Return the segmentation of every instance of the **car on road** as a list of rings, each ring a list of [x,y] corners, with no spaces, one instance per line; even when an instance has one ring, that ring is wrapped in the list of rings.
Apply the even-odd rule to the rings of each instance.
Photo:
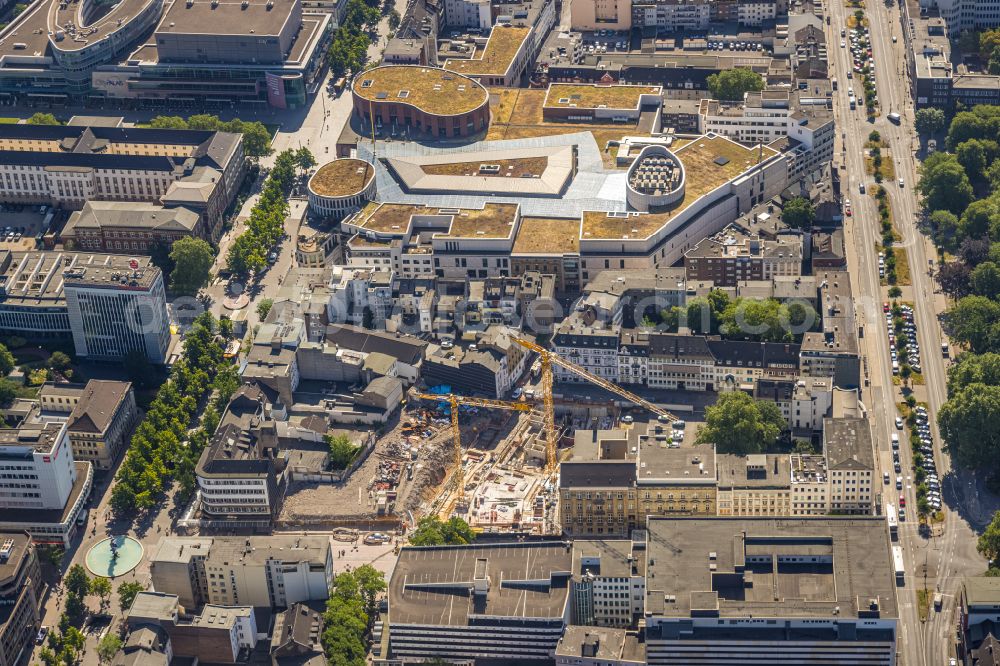
[[[273,264],[277,261],[278,256],[276,252],[272,252],[268,255],[267,259],[268,263]]]
[[[905,507],[906,505],[906,501],[905,496],[901,494],[899,497],[899,506],[901,507]]]
[[[904,182],[903,178],[899,178],[898,180],[898,184],[900,188],[903,188],[904,186]]]
[[[48,626],[42,625],[37,633],[35,640],[36,645],[41,645],[44,641],[49,631]]]
[[[898,416],[895,419],[895,425],[897,430],[902,430],[903,428],[903,422],[904,424],[902,417]]]
[[[890,476],[888,472],[883,472],[883,481],[886,485],[890,484]]]
[[[897,490],[901,490],[903,487],[903,478],[900,474],[896,476],[896,481],[895,485]]]

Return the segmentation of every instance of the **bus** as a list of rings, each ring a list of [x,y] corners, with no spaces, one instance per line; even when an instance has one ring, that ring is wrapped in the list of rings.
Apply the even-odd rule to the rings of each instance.
[[[897,584],[900,585],[905,584],[905,568],[903,556],[903,552],[901,546],[892,546],[892,554]]]
[[[886,503],[885,509],[886,517],[891,538],[895,540],[898,536],[898,518],[896,506],[891,503]]]

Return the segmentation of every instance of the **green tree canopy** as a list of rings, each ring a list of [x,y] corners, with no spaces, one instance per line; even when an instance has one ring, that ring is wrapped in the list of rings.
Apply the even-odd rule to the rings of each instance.
[[[731,453],[742,455],[764,452],[773,445],[787,425],[778,408],[774,403],[766,401],[758,401],[742,391],[734,391],[721,394],[715,404],[706,408],[705,425],[698,431],[697,443],[715,443],[718,453]]]
[[[139,593],[145,590],[145,586],[139,582],[131,581],[120,583],[118,590],[119,607],[123,613],[131,608],[135,598]]]
[[[944,128],[945,124],[945,116],[943,110],[936,108],[924,108],[916,111],[915,118],[915,126],[918,133],[925,136],[935,134]]]
[[[63,582],[68,592],[83,598],[90,592],[91,581],[89,576],[83,566],[79,564],[74,564],[68,571]]]
[[[981,469],[994,472],[1000,467],[1000,386],[971,383],[951,395],[939,411],[938,420],[942,435],[949,451],[958,465],[971,469]]]
[[[958,341],[969,345],[974,353],[983,353],[989,351],[999,342],[997,326],[1000,321],[1000,303],[983,296],[967,296],[962,298],[944,313],[950,330],[951,337]]]
[[[783,222],[794,228],[807,230],[811,228],[815,220],[815,210],[811,202],[806,197],[795,197],[788,202],[783,208],[781,217]]]
[[[53,114],[47,113],[37,112],[30,117],[26,122],[30,125],[48,125],[53,126],[62,125],[63,123],[56,118]]]
[[[921,175],[917,186],[924,199],[923,203],[926,210],[947,210],[959,216],[973,199],[973,189],[964,169],[950,153],[939,152],[931,155],[920,168]]]
[[[987,261],[978,265],[971,273],[971,290],[973,294],[995,298],[1000,297],[1000,266],[990,261]]]
[[[330,464],[333,469],[338,470],[346,469],[355,459],[361,447],[354,445],[350,438],[346,435],[336,435],[338,436],[325,435],[324,438],[329,447],[330,453]]]
[[[720,100],[737,101],[742,101],[746,92],[762,91],[764,83],[761,76],[749,68],[732,68],[710,75],[707,79],[707,83],[713,98]]]
[[[52,353],[49,358],[47,363],[49,368],[58,371],[64,371],[70,367],[72,363],[71,358],[65,353],[57,350]]]
[[[420,519],[416,528],[410,536],[410,543],[415,546],[450,545],[461,545],[471,543],[475,538],[475,533],[464,520],[458,517],[452,517],[447,521],[443,521],[434,514]]]
[[[958,393],[968,385],[976,383],[987,385],[1000,385],[1000,353],[989,352],[982,354],[962,354],[959,361],[948,368],[948,391],[949,395]]]
[[[0,376],[6,377],[14,369],[16,362],[14,356],[5,345],[0,344]]]
[[[261,320],[265,319],[273,306],[273,300],[269,298],[266,298],[261,300],[258,304],[256,309],[257,313]]]
[[[992,566],[1000,556],[1000,511],[996,511],[990,523],[980,536],[977,543],[977,549],[979,553],[986,557]]]
[[[170,253],[170,257],[174,264],[174,268],[170,275],[171,288],[176,294],[192,296],[208,283],[215,254],[211,246],[205,241],[199,238],[191,237],[185,237],[174,242]]]
[[[122,646],[122,641],[118,634],[113,631],[108,631],[98,644],[97,652],[101,661],[106,663],[111,662],[114,657]]]

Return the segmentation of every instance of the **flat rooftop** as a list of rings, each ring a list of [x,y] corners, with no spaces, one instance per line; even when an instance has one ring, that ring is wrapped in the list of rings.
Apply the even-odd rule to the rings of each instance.
[[[253,35],[257,38],[276,36],[281,33],[281,29],[292,17],[295,0],[246,0],[250,3],[244,7],[241,0],[195,0],[189,3],[184,0],[174,0],[156,28],[156,33],[223,35]]]
[[[92,3],[86,2],[61,3],[57,0],[44,0],[40,2],[30,3],[28,9],[8,24],[0,34],[0,56],[21,56],[36,57],[46,55],[50,47],[50,34],[58,51],[70,52],[82,49],[101,39],[106,39],[120,29],[127,29],[129,23],[148,6],[157,0],[123,0],[104,13],[91,11]]]
[[[572,564],[572,547],[562,542],[529,542],[527,543],[419,548],[408,547],[401,550],[388,587],[389,625],[408,624],[446,626],[469,626],[471,614],[515,620],[522,618],[560,620],[564,617],[569,589],[569,577]],[[487,593],[479,598],[469,592],[477,575],[487,578]]]
[[[617,109],[638,109],[641,95],[659,95],[663,92],[661,86],[621,85],[597,85],[554,83],[549,86],[544,104],[545,108],[569,108],[592,109],[600,108]]]
[[[888,531],[884,519],[876,516],[845,518],[692,518],[680,517],[648,519],[647,613],[682,619],[696,615],[725,618],[829,618],[835,615],[844,619],[871,616],[873,600],[880,618],[897,618],[895,574],[892,566]]]
[[[451,237],[503,239],[511,236],[519,204],[508,203],[485,203],[482,209],[429,207],[411,204],[370,203],[353,223],[376,232],[402,235],[406,232],[414,215],[452,217],[448,231],[436,231],[434,235]]]
[[[332,161],[322,166],[311,178],[308,185],[309,189],[320,196],[331,197],[339,197],[352,195],[361,192],[375,176],[375,169],[371,164],[364,160],[352,158],[345,158]]]
[[[483,178],[519,178],[540,176],[548,164],[548,156],[531,157],[504,159],[489,161],[476,161],[430,164],[424,164],[419,168],[426,173],[432,175],[473,176]],[[496,167],[496,169],[483,170],[483,166]]]
[[[360,98],[374,102],[391,102],[410,105],[426,113],[443,116],[459,115],[473,111],[488,103],[489,95],[485,88],[476,81],[449,71],[432,67],[405,65],[391,65],[378,67],[368,70],[355,77],[352,89]]]
[[[445,62],[444,69],[470,76],[505,76],[510,68],[516,55],[531,32],[531,28],[496,25],[492,30],[488,41],[482,54],[473,59],[450,59]]]
[[[620,213],[611,215],[602,211],[586,211],[583,215],[583,239],[640,239],[647,238],[677,214],[699,198],[778,153],[770,147],[747,147],[721,136],[703,136],[674,150],[676,157],[681,160],[685,171],[685,193],[679,203],[669,211],[626,215]]]
[[[579,252],[580,228],[580,220],[576,218],[523,217],[513,247],[512,254],[573,254]]]

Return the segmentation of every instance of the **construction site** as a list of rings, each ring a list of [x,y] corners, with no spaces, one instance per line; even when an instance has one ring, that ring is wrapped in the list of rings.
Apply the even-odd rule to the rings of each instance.
[[[615,401],[583,401],[553,394],[552,366],[557,364],[621,400],[648,411],[666,422],[676,418],[657,406],[527,340],[514,339],[540,358],[540,383],[532,398],[509,401],[455,395],[442,385],[425,394],[411,388],[397,420],[380,433],[372,454],[347,478],[336,484],[297,484],[289,489],[277,524],[285,528],[348,527],[388,530],[414,525],[421,515],[460,516],[477,531],[547,534],[558,530],[555,520],[558,493],[555,485],[559,462],[570,455],[574,429],[611,426],[618,411]]]

